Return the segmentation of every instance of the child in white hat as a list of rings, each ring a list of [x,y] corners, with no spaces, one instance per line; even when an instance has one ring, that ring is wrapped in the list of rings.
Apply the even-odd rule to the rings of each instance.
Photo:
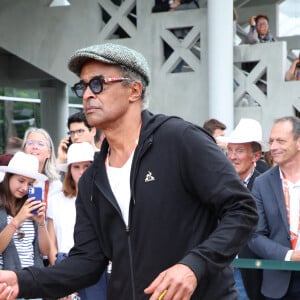
[[[39,161],[35,156],[21,152],[17,152],[12,158],[7,166],[0,166],[0,171],[4,173],[4,177],[0,185],[0,269],[13,270],[18,270],[33,265],[43,267],[42,255],[47,255],[50,248],[50,243],[48,233],[45,224],[45,203],[36,200],[32,197],[28,198],[28,189],[38,180],[43,181],[47,180],[47,176],[38,172]],[[36,215],[32,212],[37,209]]]
[[[77,194],[78,184],[80,177],[89,165],[92,163],[94,155],[94,150],[91,144],[85,142],[81,143],[74,143],[69,147],[67,155],[67,163],[60,166],[60,170],[66,172],[63,183],[63,187],[60,193],[58,193],[49,198],[47,214],[48,220],[48,229],[52,243],[54,246],[49,256],[49,261],[51,265],[54,265],[56,261],[58,252],[67,254],[74,244],[73,234],[75,223],[76,215],[75,202]]]

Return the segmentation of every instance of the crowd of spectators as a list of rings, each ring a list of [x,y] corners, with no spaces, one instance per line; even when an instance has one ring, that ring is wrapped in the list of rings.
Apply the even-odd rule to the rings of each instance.
[[[298,240],[299,228],[299,214],[300,178],[300,118],[288,116],[275,120],[270,132],[268,143],[262,138],[262,128],[257,120],[242,118],[234,130],[229,136],[225,136],[227,146],[225,152],[244,185],[251,191],[256,202],[259,215],[259,222],[258,226],[246,245],[238,252],[238,258],[259,260],[263,259],[285,261],[299,261],[299,244]],[[299,271],[281,270],[265,270],[252,268],[248,269],[235,269],[236,286],[239,290],[242,299],[256,300],[261,299],[296,299],[300,296],[299,291]],[[213,124],[224,124],[217,120],[213,119]],[[203,124],[211,124],[211,119]],[[207,129],[213,134],[212,129]]]
[[[83,111],[68,117],[68,136],[61,140],[56,153],[51,137],[45,129],[29,127],[22,138],[13,137],[8,139],[5,156],[0,157],[1,161],[0,206],[0,263],[1,269],[19,270],[25,267],[42,266],[37,257],[43,257],[43,266],[59,264],[68,257],[70,249],[75,245],[79,249],[85,241],[75,240],[74,229],[75,223],[81,220],[76,214],[75,201],[79,191],[78,182],[87,168],[93,164],[94,154],[100,150],[104,135],[96,126],[90,126]],[[298,200],[300,196],[300,120],[296,117],[289,116],[275,120],[269,135],[269,148],[263,140],[261,124],[253,119],[241,119],[232,133],[227,138],[225,135],[226,125],[216,119],[209,119],[203,125],[205,138],[196,136],[205,141],[213,148],[211,140],[207,141],[207,135],[214,138],[218,146],[222,149],[231,165],[228,170],[234,169],[240,181],[238,185],[244,186],[241,191],[249,190],[256,202],[256,211],[258,215],[258,226],[248,238],[248,242],[239,247],[238,258],[265,259],[288,261],[300,261],[300,243],[297,238],[300,233],[300,212]],[[299,271],[257,270],[241,270],[244,291],[250,300],[273,299],[296,299],[300,298]],[[274,42],[275,40],[269,30],[269,19],[265,14],[249,18],[250,30],[245,40],[247,44]],[[77,291],[72,297],[78,297],[82,300],[106,299],[107,288],[110,270],[106,270],[95,285]],[[292,63],[284,78],[288,81],[300,79],[300,62],[298,57]],[[180,5],[191,3],[191,1],[175,1],[171,3],[160,2],[161,9],[174,10],[179,9]],[[42,187],[41,199],[27,199],[28,189],[32,187]],[[112,168],[109,164],[111,151],[105,139],[107,155],[105,165],[110,183],[116,183],[109,176]],[[91,82],[84,83],[95,95],[102,91],[105,80],[94,83],[101,86],[101,91],[97,93]],[[144,291],[148,294],[155,293],[155,281]],[[129,80],[125,77],[110,78],[115,82]],[[148,172],[144,182],[156,179]],[[167,288],[160,291],[160,300],[168,292]],[[216,158],[226,164],[219,156],[218,151],[214,148]],[[142,73],[143,79],[148,80],[147,74]],[[159,8],[153,8],[154,13]],[[87,65],[92,62],[84,61]],[[68,212],[67,219],[64,212]],[[112,61],[113,68],[116,62]],[[235,177],[231,172],[229,176]]]

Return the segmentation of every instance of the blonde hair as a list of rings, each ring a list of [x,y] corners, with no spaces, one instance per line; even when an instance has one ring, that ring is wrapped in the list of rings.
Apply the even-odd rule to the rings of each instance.
[[[31,133],[38,133],[42,134],[46,138],[47,142],[48,149],[50,150],[50,157],[46,159],[42,173],[46,175],[49,179],[49,181],[52,181],[60,178],[56,166],[56,157],[54,149],[54,145],[52,140],[48,132],[44,129],[40,128],[31,127],[26,130],[26,131],[24,135],[22,147],[21,146],[22,151],[24,151],[28,137]]]

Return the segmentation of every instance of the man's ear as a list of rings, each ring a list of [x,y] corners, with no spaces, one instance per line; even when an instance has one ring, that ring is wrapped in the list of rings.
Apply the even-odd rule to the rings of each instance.
[[[142,85],[143,84],[139,81],[136,81],[129,85],[130,89],[130,93],[131,93],[129,98],[130,102],[134,102],[139,101],[141,100],[142,90],[143,90]]]
[[[256,163],[261,157],[262,155],[262,152],[260,151],[258,151],[254,153],[254,158]]]

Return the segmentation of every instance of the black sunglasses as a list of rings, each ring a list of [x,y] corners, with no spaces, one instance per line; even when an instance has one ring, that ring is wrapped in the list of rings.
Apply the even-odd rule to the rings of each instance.
[[[103,88],[103,84],[118,82],[121,82],[125,80],[129,80],[129,78],[119,77],[105,78],[102,76],[95,76],[87,83],[81,80],[81,81],[75,84],[72,88],[73,92],[75,93],[77,97],[82,98],[85,91],[87,87],[87,85],[94,94],[98,94],[102,92]]]

